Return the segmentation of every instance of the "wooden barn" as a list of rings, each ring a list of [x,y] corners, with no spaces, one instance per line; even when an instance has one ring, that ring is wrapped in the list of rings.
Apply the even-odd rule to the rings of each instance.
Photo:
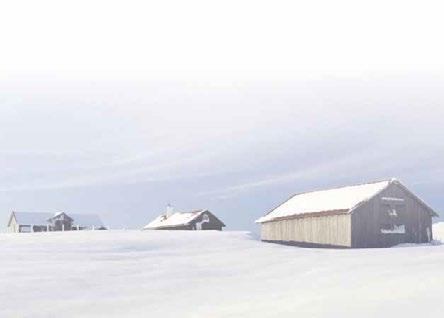
[[[216,230],[221,231],[225,224],[221,221],[212,213],[208,210],[204,209],[187,212],[173,212],[172,208],[168,205],[167,211],[159,216],[143,228],[145,230]]]
[[[8,232],[20,233],[27,232],[65,231],[76,230],[85,230],[106,229],[106,228],[98,215],[94,214],[67,214],[63,212],[57,213],[16,212],[12,212],[9,218],[8,225],[7,223]]]
[[[436,212],[398,181],[392,180],[298,194],[294,196],[256,221],[261,224],[261,237],[263,241],[303,246],[358,248],[367,248],[388,247],[403,243],[424,243],[429,242],[433,239],[432,226],[432,217],[438,216]]]

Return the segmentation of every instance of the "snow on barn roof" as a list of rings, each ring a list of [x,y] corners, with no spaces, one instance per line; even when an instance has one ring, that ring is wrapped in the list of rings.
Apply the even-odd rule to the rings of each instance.
[[[198,217],[203,213],[209,211],[205,209],[200,209],[202,210],[198,210],[190,212],[177,212],[168,217],[164,213],[145,226],[143,229],[153,229],[165,227],[175,227],[180,226],[187,225]]]
[[[96,214],[69,214],[69,215],[73,220],[73,226],[88,227],[92,227],[94,226],[96,228],[105,227],[102,221],[98,215]]]
[[[297,194],[255,222],[261,223],[280,218],[312,213],[317,213],[335,211],[349,211],[362,202],[371,198],[387,187],[392,182],[397,181],[393,178],[392,180],[344,187]]]
[[[52,213],[48,213],[28,212],[13,212],[13,213],[18,224],[25,225],[46,225],[48,219],[53,217],[55,215]]]

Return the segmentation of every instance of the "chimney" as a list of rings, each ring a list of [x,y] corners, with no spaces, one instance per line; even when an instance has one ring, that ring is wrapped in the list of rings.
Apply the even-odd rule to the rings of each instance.
[[[168,218],[174,213],[174,209],[172,205],[170,204],[168,204],[166,208],[166,217]]]

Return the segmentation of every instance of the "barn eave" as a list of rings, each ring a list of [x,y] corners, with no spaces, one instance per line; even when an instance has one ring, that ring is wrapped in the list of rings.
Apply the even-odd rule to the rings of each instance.
[[[332,210],[316,212],[312,212],[299,214],[289,215],[291,216],[277,217],[266,221],[260,222],[256,222],[262,224],[272,222],[286,220],[290,220],[306,218],[311,217],[320,217],[338,215],[348,214],[350,210],[346,209],[341,209],[339,210]]]

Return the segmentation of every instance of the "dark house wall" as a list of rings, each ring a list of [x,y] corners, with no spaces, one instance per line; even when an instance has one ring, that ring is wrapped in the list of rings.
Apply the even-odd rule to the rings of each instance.
[[[51,219],[52,225],[52,229],[55,231],[62,231],[62,230],[66,231],[70,231],[72,228],[72,222],[73,222],[72,218],[68,216],[64,213],[61,214],[56,216]]]
[[[201,230],[216,230],[221,231],[222,229],[225,225],[217,218],[210,212],[207,211],[200,216],[192,222],[191,221],[191,226],[193,230],[196,230],[196,223],[201,222],[202,222],[203,216],[204,214],[208,215],[209,219],[209,223],[203,223],[202,226]]]
[[[388,247],[403,243],[425,243],[432,239],[432,219],[431,212],[410,193],[397,183],[391,183],[388,188],[383,191],[378,195],[355,210],[352,214],[352,247],[360,248],[373,247]],[[389,230],[401,226],[405,226],[405,233],[382,233],[381,229]],[[382,198],[399,198],[404,200],[403,202],[386,200]]]

